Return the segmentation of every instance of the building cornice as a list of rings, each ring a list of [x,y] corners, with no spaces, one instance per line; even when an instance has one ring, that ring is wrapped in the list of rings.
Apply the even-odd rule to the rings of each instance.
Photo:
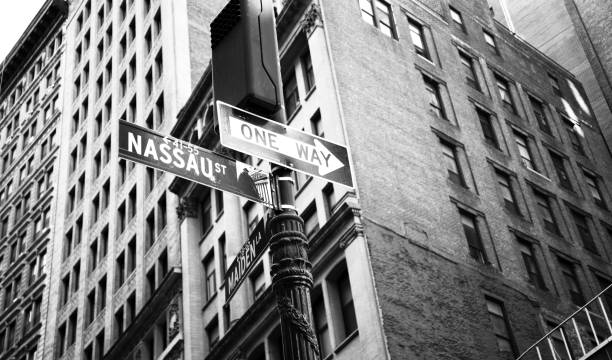
[[[28,67],[23,65],[28,63],[33,54],[37,54],[36,49],[45,38],[57,27],[65,20],[68,14],[68,3],[64,0],[47,0],[31,22],[20,38],[5,58],[0,66],[0,70],[2,78],[0,85],[0,99],[4,97],[15,81]]]

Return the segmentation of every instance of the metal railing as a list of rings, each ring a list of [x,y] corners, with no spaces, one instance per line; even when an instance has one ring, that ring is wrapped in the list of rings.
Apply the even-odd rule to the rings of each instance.
[[[520,355],[516,360],[580,360],[587,359],[598,352],[612,342],[612,324],[609,319],[612,314],[612,285],[610,285],[548,333]]]

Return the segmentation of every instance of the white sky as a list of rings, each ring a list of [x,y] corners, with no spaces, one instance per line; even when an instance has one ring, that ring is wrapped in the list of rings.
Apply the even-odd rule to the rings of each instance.
[[[36,14],[46,0],[0,0],[0,63],[13,47]]]

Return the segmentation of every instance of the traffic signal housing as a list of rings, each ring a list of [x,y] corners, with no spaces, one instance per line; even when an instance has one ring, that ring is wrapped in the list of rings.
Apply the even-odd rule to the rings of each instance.
[[[274,14],[272,0],[231,0],[211,23],[212,66],[214,94],[215,100],[220,100],[235,106],[255,112],[261,115],[271,115],[278,111],[281,106],[282,88]]]

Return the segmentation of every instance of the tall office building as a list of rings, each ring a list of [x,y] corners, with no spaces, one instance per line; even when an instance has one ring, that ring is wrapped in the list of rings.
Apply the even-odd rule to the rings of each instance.
[[[31,360],[40,359],[44,336],[44,326],[49,316],[49,261],[55,229],[52,219],[57,206],[58,190],[58,126],[61,122],[61,107],[63,83],[63,68],[62,55],[64,51],[63,25],[68,7],[64,0],[47,0],[43,5],[20,38],[0,65],[0,301],[0,357],[7,359]]]
[[[314,286],[312,293],[314,328],[323,359],[513,359],[610,283],[612,269],[609,262],[612,217],[609,212],[612,163],[592,111],[579,81],[567,70],[494,20],[487,1],[285,1],[277,17],[286,110],[289,125],[349,147],[356,184],[355,191],[302,174],[295,175],[297,203],[309,240]],[[268,218],[263,206],[177,178],[170,187],[179,196],[182,281],[180,285],[182,324],[180,336],[187,359],[281,359],[279,319],[272,290],[268,252],[249,272],[234,297],[226,299],[224,273],[260,220]],[[221,146],[214,116],[211,74],[207,71],[180,114],[172,135],[263,167],[255,154],[238,154]],[[561,336],[570,337],[574,334],[557,332],[552,347],[559,356],[565,349]]]
[[[609,2],[545,0],[534,1],[512,0],[489,0],[496,19],[505,24],[536,47],[573,73],[583,85],[608,144],[612,146],[612,42],[609,36],[612,6]]]
[[[167,191],[168,177],[164,173],[117,158],[116,140],[120,118],[163,133],[172,128],[176,114],[207,65],[210,48],[201,44],[208,31],[208,25],[200,20],[203,12],[213,13],[214,1],[176,0],[85,0],[71,2],[65,33],[65,63],[61,126],[56,130],[60,139],[58,176],[61,186],[53,219],[55,232],[48,252],[50,290],[48,318],[44,325],[44,351],[40,359],[102,359],[104,354],[124,351],[133,339],[121,336],[126,329],[142,328],[144,341],[156,344],[153,353],[145,353],[144,358],[158,358],[167,344],[163,342],[167,324],[156,318],[158,296],[166,296],[154,290],[165,285],[165,277],[176,273],[176,258],[180,255],[175,197]],[[107,355],[107,359],[119,359],[114,355]]]

